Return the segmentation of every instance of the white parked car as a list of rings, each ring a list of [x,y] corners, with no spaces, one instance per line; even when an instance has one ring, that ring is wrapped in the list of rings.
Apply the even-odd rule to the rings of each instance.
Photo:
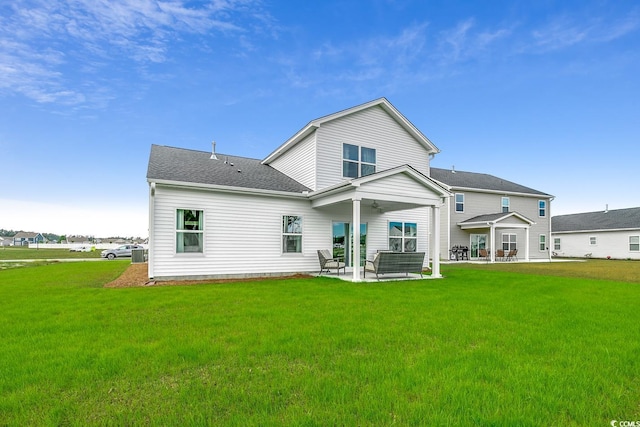
[[[144,249],[143,246],[132,244],[123,245],[118,247],[114,249],[109,249],[101,251],[101,257],[106,258],[110,260],[120,257],[132,257],[132,249]]]

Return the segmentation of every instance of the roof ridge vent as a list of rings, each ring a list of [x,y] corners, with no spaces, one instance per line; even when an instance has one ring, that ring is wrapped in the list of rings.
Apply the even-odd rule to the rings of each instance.
[[[451,173],[456,173],[455,166],[456,165],[452,165]]]

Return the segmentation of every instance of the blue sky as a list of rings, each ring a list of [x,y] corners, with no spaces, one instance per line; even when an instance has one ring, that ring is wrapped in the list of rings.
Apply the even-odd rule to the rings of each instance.
[[[213,138],[220,153],[263,158],[312,119],[384,96],[440,149],[431,166],[488,173],[555,195],[551,215],[640,206],[637,174],[640,164],[640,5],[635,1],[431,1],[391,0],[302,2],[238,0],[191,1],[108,0],[17,0],[0,5],[0,228],[68,234],[147,236],[147,197],[146,169],[151,143],[209,151]]]

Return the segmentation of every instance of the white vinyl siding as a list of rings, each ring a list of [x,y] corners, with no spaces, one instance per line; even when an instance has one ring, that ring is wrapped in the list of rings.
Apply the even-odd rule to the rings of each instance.
[[[153,247],[153,273],[155,278],[214,276],[251,274],[290,273],[315,271],[318,267],[317,248],[330,248],[331,242],[330,226],[332,218],[325,213],[311,208],[308,200],[179,189],[174,189],[157,184],[155,194],[154,235],[150,236]],[[197,257],[186,257],[175,253],[175,226],[176,210],[185,206],[196,206],[205,211],[204,238],[204,252]],[[293,256],[282,254],[282,217],[293,212],[304,217],[303,253]]]
[[[562,238],[562,243],[561,250],[556,251],[559,257],[569,257],[584,258],[586,254],[590,253],[593,258],[604,258],[640,260],[640,243],[632,247],[633,237],[640,238],[640,230],[635,229],[633,230],[622,230],[578,232],[568,233],[569,232],[557,233],[551,233],[556,238]],[[596,237],[597,245],[590,245],[590,237]],[[632,250],[637,246],[639,250]]]
[[[382,171],[406,164],[410,164],[415,169],[428,176],[429,170],[429,154],[425,148],[409,134],[381,108],[376,106],[326,123],[316,130],[317,158],[317,190],[343,182],[343,143],[371,148],[376,150],[376,171]]]
[[[312,190],[317,190],[316,185],[316,149],[315,132],[301,141],[284,154],[269,164],[274,168],[296,180]]]

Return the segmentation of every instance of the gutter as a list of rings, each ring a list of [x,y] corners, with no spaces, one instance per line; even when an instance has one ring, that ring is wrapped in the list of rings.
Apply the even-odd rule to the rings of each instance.
[[[148,278],[153,280],[154,274],[154,266],[155,256],[154,258],[155,250],[154,226],[155,206],[155,198],[156,182],[149,182],[149,226],[148,233],[149,237],[148,254],[148,258],[147,262],[148,268]]]
[[[220,192],[235,193],[278,197],[299,198],[308,198],[308,191],[303,191],[299,193],[295,192],[268,190],[242,187],[226,186],[220,185],[185,182],[165,180],[157,180],[152,183],[159,185],[172,186],[170,187],[179,188],[209,190],[215,190]]]

